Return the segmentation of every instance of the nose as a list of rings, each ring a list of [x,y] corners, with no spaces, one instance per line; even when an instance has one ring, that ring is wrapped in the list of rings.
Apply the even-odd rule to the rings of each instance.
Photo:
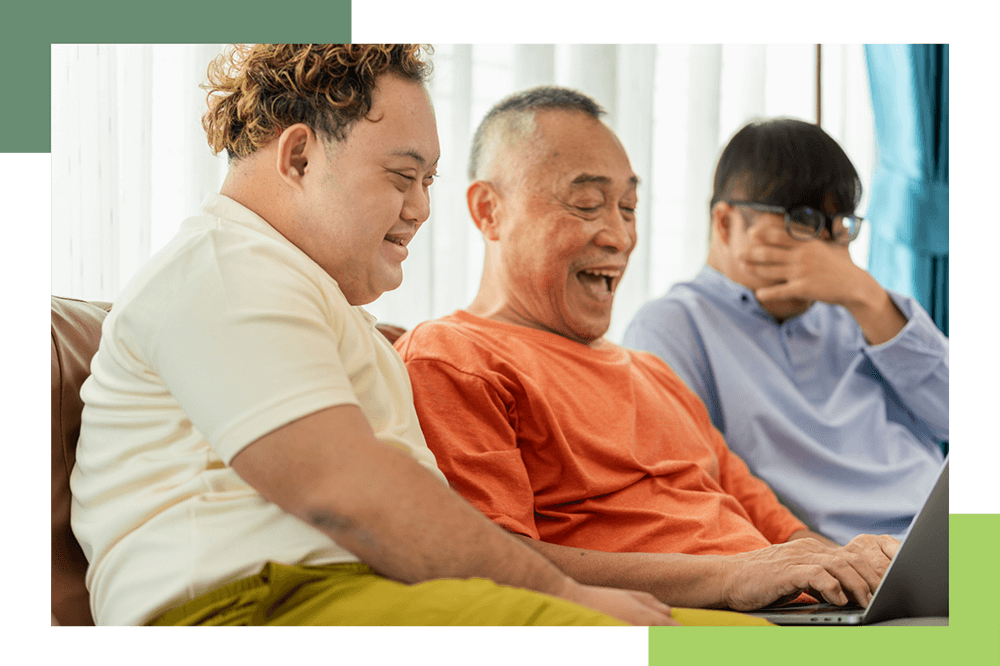
[[[823,228],[818,239],[825,241],[831,241],[834,237],[834,218],[825,217]]]
[[[430,210],[430,197],[429,188],[418,182],[412,185],[407,191],[400,214],[401,218],[405,221],[420,225],[429,218]]]
[[[595,237],[595,243],[601,247],[605,247],[618,252],[630,252],[636,242],[636,232],[634,220],[626,218],[622,211],[616,208],[615,210],[601,217],[601,227]]]

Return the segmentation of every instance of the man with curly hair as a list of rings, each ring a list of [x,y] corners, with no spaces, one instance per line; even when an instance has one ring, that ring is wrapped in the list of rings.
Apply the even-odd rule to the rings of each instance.
[[[229,152],[230,169],[222,187],[126,287],[104,324],[101,344],[82,392],[85,408],[74,475],[72,525],[90,563],[87,580],[98,624],[672,624],[670,609],[646,594],[581,585],[473,509],[448,487],[420,433],[405,366],[362,306],[400,284],[407,245],[429,214],[429,194],[440,152],[433,111],[423,83],[428,68],[417,46],[258,45],[231,49],[209,68],[209,110],[203,121],[212,148]]]

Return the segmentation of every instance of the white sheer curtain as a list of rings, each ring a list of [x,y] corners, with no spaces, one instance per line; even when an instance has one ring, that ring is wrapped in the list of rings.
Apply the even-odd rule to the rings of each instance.
[[[225,159],[210,154],[200,123],[206,96],[200,89],[209,61],[222,50],[222,45],[52,45],[52,294],[98,300],[113,300],[138,267],[173,236],[182,220],[196,210],[204,195],[219,188],[225,173]]]
[[[410,247],[403,286],[367,307],[379,318],[408,327],[467,305],[478,289],[484,245],[465,208],[467,154],[473,132],[487,109],[507,94],[539,84],[566,85],[590,94],[608,110],[607,121],[620,137],[640,178],[639,241],[618,294],[609,338],[618,340],[638,306],[699,271],[707,251],[707,210],[715,161],[730,135],[751,118],[784,115],[816,120],[816,45],[508,45],[435,45],[432,86],[442,148],[440,177],[432,188],[432,216]],[[53,293],[112,301],[136,268],[171,237],[184,217],[196,211],[203,194],[218,189],[224,174],[224,160],[210,155],[199,124],[205,97],[199,87],[209,61],[222,45],[100,46],[53,46]],[[845,148],[867,187],[874,159],[874,133],[861,45],[822,45],[822,124]],[[864,265],[867,247],[865,235],[851,247],[856,261]]]
[[[714,166],[721,149],[735,131],[751,118],[784,115],[816,121],[816,45],[436,45],[432,87],[442,145],[441,176],[432,188],[432,217],[411,246],[402,288],[383,296],[368,308],[381,319],[389,319],[409,327],[426,319],[443,315],[469,303],[478,289],[482,264],[482,241],[465,208],[466,165],[472,133],[490,106],[506,95],[533,85],[554,84],[577,88],[597,99],[608,112],[607,122],[617,131],[640,178],[639,241],[617,295],[609,338],[617,340],[640,305],[666,291],[675,282],[692,277],[702,266],[707,252],[708,210]],[[822,45],[822,124],[845,148],[867,187],[873,163],[874,137],[862,48],[858,45]],[[851,246],[857,262],[864,265],[867,252],[866,235]]]

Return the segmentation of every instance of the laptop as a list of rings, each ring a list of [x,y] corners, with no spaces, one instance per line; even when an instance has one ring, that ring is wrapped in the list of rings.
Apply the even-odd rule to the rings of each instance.
[[[840,607],[830,603],[810,604],[789,604],[778,607],[770,607],[747,614],[765,618],[777,625],[861,625],[908,617],[947,617],[949,613],[949,552],[948,548],[949,488],[948,462],[946,458],[936,483],[920,512],[915,519],[867,607],[863,608],[856,604]]]

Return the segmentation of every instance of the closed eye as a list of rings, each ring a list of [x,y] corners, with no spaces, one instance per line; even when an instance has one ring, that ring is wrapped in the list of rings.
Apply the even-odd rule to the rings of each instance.
[[[401,192],[405,192],[416,179],[413,177],[401,172],[391,171],[390,174],[396,188]]]
[[[398,190],[405,193],[409,188],[418,178],[414,175],[409,175],[403,172],[391,171],[390,174],[395,177],[395,184]],[[422,182],[423,187],[427,188],[431,186],[438,174],[430,174],[423,177]]]

